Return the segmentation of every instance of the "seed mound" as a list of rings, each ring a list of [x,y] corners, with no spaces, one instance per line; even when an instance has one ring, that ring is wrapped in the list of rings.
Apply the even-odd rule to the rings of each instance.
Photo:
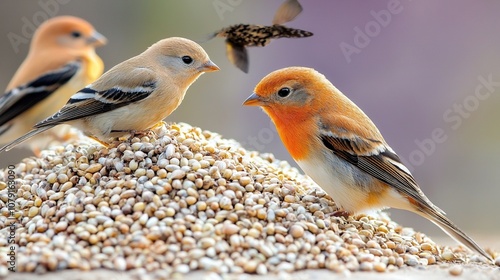
[[[341,273],[356,271],[392,272],[403,266],[426,266],[442,261],[470,261],[470,257],[462,248],[440,248],[426,235],[398,225],[382,212],[345,218],[333,215],[338,208],[327,194],[286,162],[275,159],[272,154],[262,154],[246,150],[233,140],[224,139],[220,135],[181,123],[160,126],[148,135],[133,135],[126,139],[119,139],[106,148],[87,140],[43,151],[40,158],[27,158],[13,168],[0,170],[0,276],[7,275],[9,238],[15,238],[16,271],[41,273],[66,269],[92,270],[102,268],[162,278],[195,270],[203,270],[219,273],[289,273],[297,270],[322,268]],[[10,192],[7,184],[9,172],[15,171],[15,192]],[[15,209],[8,210],[9,195],[15,195]]]

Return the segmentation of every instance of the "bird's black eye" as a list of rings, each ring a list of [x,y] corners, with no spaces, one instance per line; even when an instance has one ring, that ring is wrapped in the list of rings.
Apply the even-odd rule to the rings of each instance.
[[[278,91],[278,96],[283,97],[283,98],[288,96],[291,92],[290,88],[286,87],[282,88]]]
[[[73,31],[71,34],[72,37],[77,38],[81,37],[82,34],[78,31]]]
[[[183,55],[182,60],[185,64],[191,64],[193,61],[192,57],[188,56],[184,56]]]

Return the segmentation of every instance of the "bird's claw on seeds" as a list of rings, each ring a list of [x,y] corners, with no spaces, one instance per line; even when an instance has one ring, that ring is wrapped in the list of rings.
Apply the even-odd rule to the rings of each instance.
[[[110,144],[101,140],[96,137],[92,136],[87,136],[97,142],[103,146],[107,148],[111,147],[110,146]]]
[[[352,214],[344,210],[340,209],[337,210],[329,214],[330,216],[339,217],[344,217],[346,219]]]

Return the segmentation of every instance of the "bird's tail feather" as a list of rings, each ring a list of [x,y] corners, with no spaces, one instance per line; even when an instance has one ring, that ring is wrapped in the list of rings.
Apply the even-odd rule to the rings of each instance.
[[[34,129],[24,135],[20,137],[8,144],[0,148],[0,153],[11,150],[13,148],[19,144],[38,134],[43,132],[53,127],[54,125],[50,126],[47,126]]]
[[[430,220],[456,241],[462,244],[472,250],[487,258],[489,261],[493,262],[492,257],[471,238],[454,224],[454,223],[445,216],[439,212],[433,210],[425,211],[417,213]]]
[[[216,37],[219,32],[219,31],[215,32],[214,32],[204,36],[204,37],[196,41],[196,42],[200,44],[205,43],[212,39]]]
[[[272,31],[272,36],[275,38],[300,38],[313,36],[314,34],[311,32],[299,29],[291,28],[286,26],[280,25],[274,25],[270,27]]]

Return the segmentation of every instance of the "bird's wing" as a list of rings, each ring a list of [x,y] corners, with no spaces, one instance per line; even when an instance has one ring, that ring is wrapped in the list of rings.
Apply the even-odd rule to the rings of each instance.
[[[293,20],[297,15],[301,13],[303,9],[301,5],[298,1],[299,0],[286,0],[286,1],[282,3],[276,12],[273,20],[273,24],[280,24],[280,25]]]
[[[273,38],[300,38],[309,37],[314,35],[312,32],[304,30],[292,28],[281,25],[272,25],[274,26],[270,26],[270,37]]]
[[[345,129],[340,129],[322,128],[320,139],[326,148],[327,148],[340,158],[355,166],[361,170],[393,187],[399,192],[406,195],[418,204],[427,206],[443,214],[444,212],[435,206],[426,198],[408,169],[404,165],[396,153],[386,144],[381,141],[375,139],[365,138],[351,133],[347,133]]]
[[[229,60],[229,61],[241,70],[246,73],[248,73],[249,64],[247,51],[245,46],[231,42],[230,40],[226,40],[226,53]]]
[[[63,123],[69,121],[107,112],[130,104],[145,99],[153,93],[157,85],[157,78],[155,73],[151,70],[147,68],[136,68],[130,71],[109,71],[97,81],[81,90],[72,96],[66,105],[54,115],[47,119],[36,124],[37,128]]]
[[[4,94],[0,99],[0,127],[48,97],[58,89],[69,81],[78,71],[82,66],[81,62],[75,61],[67,64],[58,69],[46,73],[34,80],[28,83],[12,89]]]

